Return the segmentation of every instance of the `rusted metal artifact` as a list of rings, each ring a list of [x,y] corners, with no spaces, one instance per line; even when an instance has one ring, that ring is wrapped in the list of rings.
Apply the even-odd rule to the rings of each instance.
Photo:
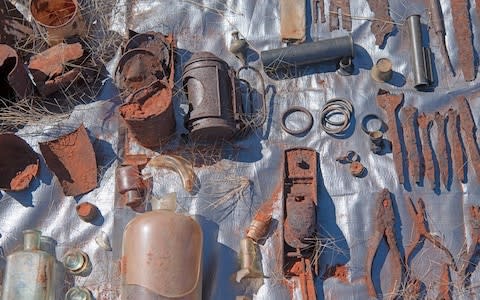
[[[328,100],[321,110],[320,115],[320,128],[328,134],[335,137],[341,137],[345,135],[347,130],[350,128],[352,118],[354,117],[354,109],[352,104],[349,100],[341,98],[334,98],[329,100]],[[333,118],[333,116],[339,116],[339,115],[343,117],[339,118]]]
[[[303,299],[311,300],[316,299],[313,279],[312,266],[310,260],[314,246],[309,244],[307,240],[315,237],[316,227],[317,185],[317,153],[315,150],[306,148],[293,148],[285,151],[284,190],[284,271],[286,278],[294,276],[300,278]]]
[[[390,132],[389,137],[392,143],[393,160],[394,160],[395,167],[400,184],[404,184],[404,173],[402,161],[403,161],[403,156],[400,141],[399,133],[397,123],[397,111],[403,102],[403,94],[390,94],[390,92],[380,89],[377,95],[376,100],[378,106],[383,109],[386,115],[386,122]]]
[[[117,189],[120,195],[122,204],[126,205],[132,208],[135,208],[143,204],[145,200],[147,186],[145,181],[142,178],[140,172],[140,167],[135,165],[124,165],[117,168],[116,173],[116,179]]]
[[[366,282],[369,296],[373,297],[377,297],[372,278],[372,267],[374,258],[382,240],[385,238],[391,253],[390,257],[391,261],[390,266],[391,266],[390,279],[391,284],[388,293],[390,299],[394,299],[400,290],[402,282],[402,272],[403,274],[402,259],[396,242],[395,233],[395,219],[392,200],[389,190],[385,188],[377,194],[375,201],[376,201],[376,212],[372,222],[375,226],[374,233],[370,240],[370,244],[368,248],[366,263]]]
[[[318,16],[320,13],[320,19],[321,23],[325,23],[326,22],[325,9],[325,5],[324,0],[312,0],[311,4],[312,14],[313,23],[318,23]]]
[[[467,100],[464,96],[458,96],[455,101],[457,102],[457,106],[461,117],[461,127],[463,134],[465,145],[469,155],[468,157],[471,162],[472,166],[475,171],[477,178],[477,182],[480,182],[480,155],[476,139],[476,127],[470,106]]]
[[[174,84],[174,64],[173,59],[174,43],[172,35],[166,35],[156,32],[148,32],[134,35],[128,42],[116,70],[116,81],[120,89],[129,93],[119,111],[129,130],[129,134],[144,147],[155,148],[167,142],[173,135],[175,131],[175,121],[172,97],[172,91]]]
[[[275,73],[278,69],[283,70],[297,67],[325,62],[337,62],[346,57],[354,58],[354,43],[351,35],[344,36],[321,40],[315,42],[305,43],[298,45],[293,45],[286,47],[268,50],[261,52],[261,58],[264,68],[267,73]]]
[[[433,120],[432,120],[431,116],[427,116],[424,112],[418,115],[417,119],[419,126],[421,142],[425,168],[424,169],[425,173],[425,177],[429,182],[432,189],[435,188],[435,172],[433,160],[433,152],[431,140],[430,135],[430,129],[432,125]]]
[[[7,261],[3,284],[1,300],[38,300],[63,299],[64,294],[63,290],[65,277],[63,266],[56,258],[55,250],[56,242],[51,237],[41,236],[41,232],[37,230],[23,230],[24,240],[23,249],[15,252],[7,256]]]
[[[77,0],[30,0],[30,11],[36,23],[47,32],[47,40],[50,45],[54,45],[60,43],[65,39],[76,35],[83,36],[87,34],[87,28],[80,12],[80,8]]]
[[[309,132],[313,126],[314,121],[313,116],[308,109],[298,106],[294,106],[287,109],[287,110],[283,112],[282,117],[281,128],[286,132],[292,135],[300,135],[305,134]],[[286,122],[288,117],[289,116],[294,113],[298,113],[298,112],[302,113],[307,117],[307,121],[305,125],[301,128],[297,129],[292,129],[288,127],[287,126]]]
[[[287,42],[300,43],[304,41],[306,37],[306,1],[300,1],[280,0],[280,29],[282,41]]]
[[[422,40],[423,42],[422,33],[420,19],[420,15],[412,15],[407,18],[408,30],[409,30],[411,47],[411,59],[413,67],[414,83],[414,87],[418,89],[425,89],[431,86],[433,82],[432,56],[431,52],[429,48],[423,47]]]
[[[204,141],[208,142],[232,138],[242,127],[240,120],[240,115],[242,111],[241,106],[240,95],[237,89],[238,84],[233,70],[229,67],[227,63],[209,52],[199,52],[194,54],[186,64],[184,68],[183,77],[183,83],[189,102],[190,109],[186,118],[186,127],[190,132],[189,137],[194,140]]]
[[[346,155],[336,158],[336,162],[337,161],[343,164],[350,164],[350,172],[352,176],[358,177],[362,177],[364,176],[366,172],[366,168],[360,163],[360,157],[356,152],[352,151],[348,151]]]
[[[465,174],[464,170],[466,163],[464,159],[462,147],[462,142],[460,138],[459,125],[460,120],[456,110],[450,108],[447,113],[448,117],[447,134],[448,139],[450,143],[451,154],[452,160],[452,165],[453,173],[456,175],[457,179],[464,183],[466,182]]]
[[[459,62],[459,69],[461,69],[466,81],[473,81],[476,76],[474,52],[474,48],[472,42],[472,35],[471,26],[468,8],[470,2],[466,0],[451,0],[451,12],[453,20],[453,25],[455,33],[456,42],[458,46],[458,52],[457,54]]]
[[[421,164],[420,157],[418,152],[416,134],[417,123],[418,109],[414,107],[409,105],[401,109],[403,116],[403,123],[402,121],[404,132],[405,142],[407,153],[408,165],[410,177],[413,178],[413,182],[420,183],[420,174],[423,173],[424,166]]]
[[[455,72],[449,56],[448,51],[446,45],[445,38],[446,32],[444,23],[443,18],[442,8],[439,0],[429,0],[427,1],[431,19],[431,27],[434,31],[435,35],[436,35],[439,42],[440,46],[441,53],[445,60],[451,72],[455,77]]]
[[[29,62],[28,67],[39,92],[44,96],[50,95],[62,88],[69,86],[73,82],[80,77],[80,67],[67,68],[67,66],[76,64],[84,55],[84,50],[81,44],[79,43],[70,44],[60,43],[32,57]]]
[[[79,218],[86,222],[90,222],[96,219],[100,213],[98,207],[93,204],[89,202],[82,202],[76,206],[76,211]]]
[[[411,243],[407,247],[405,251],[405,263],[408,269],[409,267],[409,259],[412,253],[416,247],[420,244],[422,244],[425,239],[429,241],[436,247],[443,251],[446,254],[450,261],[451,266],[456,270],[457,269],[455,261],[451,253],[446,246],[444,246],[440,238],[431,234],[429,230],[427,221],[426,216],[425,203],[420,197],[417,202],[417,206],[415,206],[412,200],[409,196],[405,196],[406,203],[408,212],[413,221],[413,237]]]
[[[91,143],[84,125],[83,124],[74,131],[51,141],[39,143],[40,149],[48,167],[57,177],[61,185],[66,196],[77,196],[88,192],[97,187],[97,168],[95,154],[93,147]]]
[[[480,242],[480,206],[472,205],[470,208],[470,218],[469,222],[470,226],[470,244],[467,248],[463,253],[462,258],[463,263],[459,271],[460,276],[462,276],[463,284],[467,286],[467,280],[475,270],[477,264],[472,262],[476,255],[478,255],[476,251],[477,246]]]
[[[434,119],[436,124],[437,130],[437,149],[436,153],[437,159],[439,166],[440,175],[439,186],[443,185],[446,187],[448,183],[448,155],[447,151],[446,142],[447,137],[445,132],[446,126],[446,120],[444,115],[439,112],[435,112]]]
[[[340,15],[339,11],[341,10],[342,24],[342,28],[347,31],[352,31],[352,22],[350,8],[350,0],[330,0],[329,11],[330,9],[329,16],[329,30],[331,31],[339,29],[339,19]]]
[[[371,151],[376,154],[380,154],[384,151],[385,142],[383,136],[384,132],[386,132],[386,124],[381,118],[376,115],[372,114],[367,114],[362,120],[362,130],[369,136],[371,144],[370,147]],[[380,124],[379,129],[369,130],[368,125],[372,120],[377,120]]]
[[[238,31],[234,31],[233,33],[232,31],[232,37],[230,46],[229,51],[235,55],[242,63],[242,64],[246,64],[247,60],[247,55],[248,45],[247,41],[243,38],[239,38],[239,33]]]
[[[33,85],[29,77],[22,61],[14,49],[9,46],[4,44],[0,44],[0,96],[7,99],[15,97],[23,98],[27,96],[32,95],[34,90]]]
[[[380,58],[372,68],[371,71],[371,78],[378,82],[387,82],[391,80],[393,75],[392,67],[392,63],[390,59],[386,58]]]
[[[0,134],[0,147],[2,154],[0,157],[0,175],[0,189],[11,191],[20,191],[26,189],[29,185],[33,178],[37,176],[39,169],[39,158],[27,142],[14,134]]]
[[[442,267],[441,275],[439,285],[439,292],[437,296],[436,300],[452,300],[451,289],[451,282],[449,269],[449,265],[447,264],[443,264]]]
[[[373,20],[371,22],[371,31],[375,37],[375,44],[379,46],[383,44],[387,36],[393,31],[394,27],[394,22],[389,13],[389,4],[387,0],[367,0],[369,6],[371,10],[374,14]]]

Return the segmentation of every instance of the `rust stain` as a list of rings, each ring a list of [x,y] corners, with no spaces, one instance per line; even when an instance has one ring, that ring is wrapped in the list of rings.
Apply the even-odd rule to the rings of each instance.
[[[464,77],[466,81],[473,81],[476,76],[474,61],[474,49],[472,43],[472,33],[470,27],[471,26],[470,21],[468,7],[468,0],[451,0],[451,12],[453,19],[453,25],[455,33],[455,36],[458,47],[458,51],[457,56],[459,60],[460,69],[462,70]]]

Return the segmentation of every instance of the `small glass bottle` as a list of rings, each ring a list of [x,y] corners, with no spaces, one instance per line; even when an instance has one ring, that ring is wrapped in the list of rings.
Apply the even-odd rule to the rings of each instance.
[[[55,256],[55,241],[49,237],[41,236],[41,232],[37,230],[23,230],[24,238],[24,249],[13,253],[7,256],[7,261],[3,284],[2,300],[55,300],[63,298],[62,291],[64,279],[62,270],[62,266]]]
[[[149,300],[172,299],[194,300],[202,299],[202,249],[203,237],[200,225],[191,217],[176,213],[176,194],[172,193],[160,200],[152,201],[152,211],[141,214],[128,223],[124,231],[123,240],[121,269],[122,273],[122,300]]]

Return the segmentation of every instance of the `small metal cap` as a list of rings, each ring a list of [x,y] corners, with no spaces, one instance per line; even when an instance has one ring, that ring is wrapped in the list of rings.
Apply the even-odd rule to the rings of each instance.
[[[63,259],[64,266],[68,272],[74,275],[83,276],[88,276],[92,268],[90,260],[86,253],[78,249],[68,250]]]
[[[66,300],[93,300],[93,298],[91,292],[87,288],[79,287],[73,287],[69,289],[66,294],[65,297]]]
[[[353,161],[350,166],[350,171],[352,175],[356,177],[360,177],[364,175],[365,169],[365,168],[361,163],[357,161]]]
[[[393,75],[392,67],[392,63],[390,59],[386,58],[380,58],[376,63],[371,70],[371,78],[378,82],[387,82],[391,80]]]
[[[79,217],[83,220],[87,222],[90,222],[94,220],[98,215],[99,210],[96,206],[91,203],[87,202],[83,202],[76,206],[76,210]]]

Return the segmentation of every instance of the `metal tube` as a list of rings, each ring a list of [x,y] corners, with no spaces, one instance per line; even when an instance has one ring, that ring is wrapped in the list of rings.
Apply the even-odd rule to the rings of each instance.
[[[313,64],[330,61],[337,61],[344,57],[354,57],[354,43],[351,35],[347,35],[340,37],[326,39],[315,42],[289,46],[288,47],[269,50],[261,52],[261,57],[264,68],[282,69],[310,64]]]
[[[422,47],[422,36],[420,19],[420,15],[412,15],[407,18],[407,22],[410,35],[412,56],[413,69],[415,88],[420,89],[429,86],[432,82],[431,56],[430,49]]]

